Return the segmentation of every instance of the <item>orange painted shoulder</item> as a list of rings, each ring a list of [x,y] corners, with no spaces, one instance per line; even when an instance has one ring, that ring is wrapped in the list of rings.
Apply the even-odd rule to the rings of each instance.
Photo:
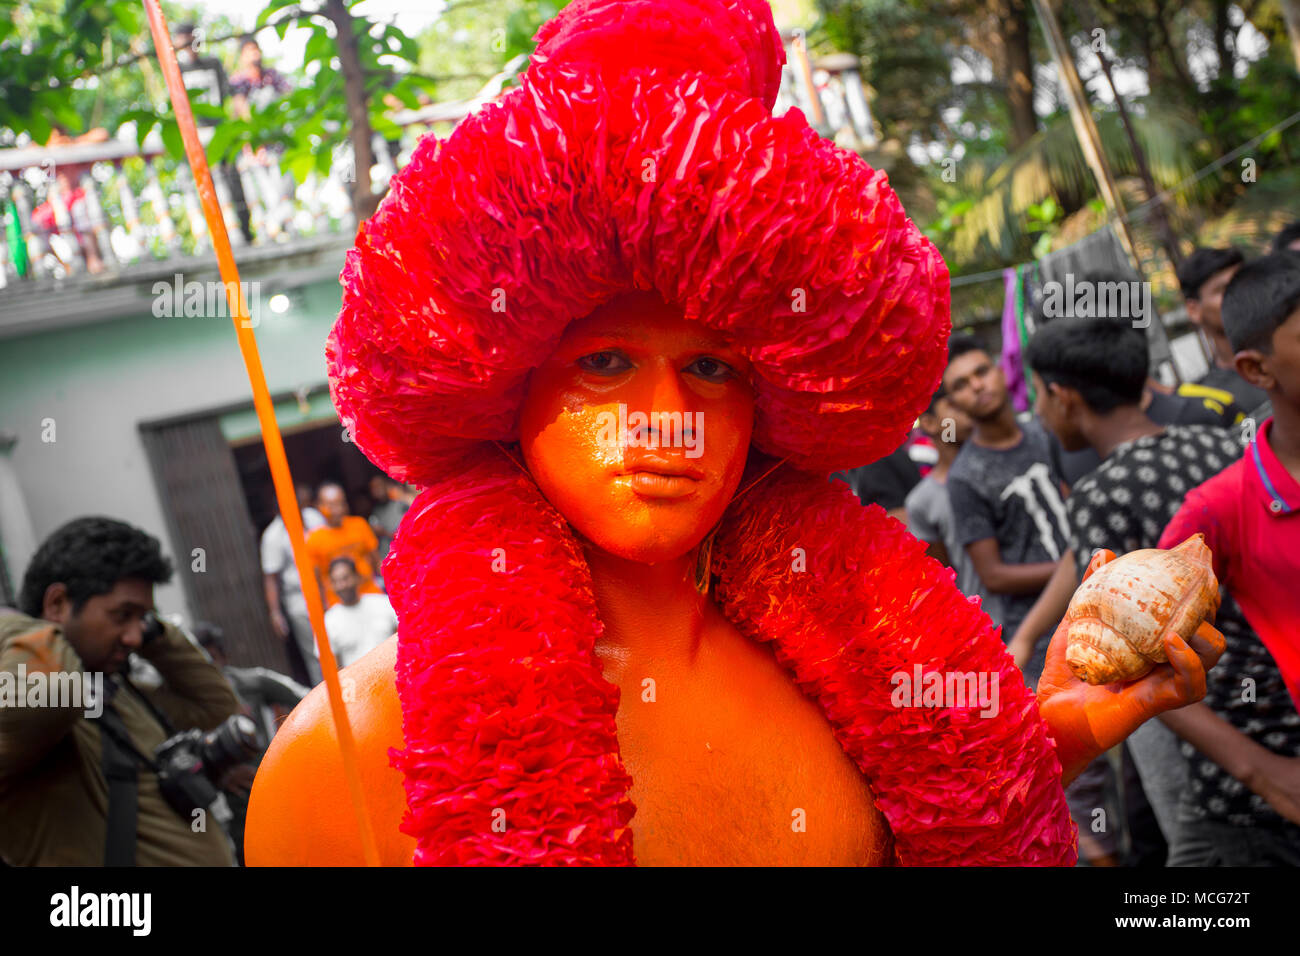
[[[293,866],[364,865],[364,860],[325,686],[321,683],[298,705],[277,733],[260,766],[251,794],[245,833],[245,856],[249,866]],[[354,680],[355,700],[346,706],[356,745],[360,774],[381,862],[385,865],[411,865],[416,841],[398,830],[406,805],[401,773],[389,765],[388,748],[403,746],[401,707],[394,683],[395,636],[340,672],[340,678]]]

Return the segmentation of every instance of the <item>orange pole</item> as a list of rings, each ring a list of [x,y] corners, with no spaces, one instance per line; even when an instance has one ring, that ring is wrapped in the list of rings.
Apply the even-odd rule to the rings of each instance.
[[[306,552],[303,526],[292,479],[255,339],[226,228],[163,13],[157,0],[143,0],[156,50],[200,198],[226,290],[240,351],[249,379],[280,512],[289,534],[295,562],[301,579],[341,751],[346,778],[368,866],[379,866],[378,852],[366,807],[356,760],[356,750],[341,691],[336,661],[326,637],[320,591],[309,584],[317,579]]]

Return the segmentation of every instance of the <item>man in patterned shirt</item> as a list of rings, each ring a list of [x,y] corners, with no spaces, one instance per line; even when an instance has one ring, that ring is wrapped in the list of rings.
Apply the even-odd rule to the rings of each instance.
[[[1181,506],[1186,492],[1240,459],[1242,448],[1236,432],[1206,425],[1160,426],[1147,417],[1140,404],[1149,361],[1146,336],[1128,321],[1112,319],[1056,321],[1042,329],[1031,343],[1026,358],[1034,371],[1038,415],[1068,451],[1092,446],[1103,460],[1101,465],[1076,483],[1066,503],[1071,535],[1071,553],[1021,627],[1028,634],[1047,616],[1056,621],[1062,614],[1094,551],[1106,548],[1118,554],[1157,546],[1166,525]],[[1187,857],[1178,802],[1187,790],[1187,762],[1173,733],[1160,722],[1150,721],[1127,741],[1173,860]],[[1250,657],[1250,634],[1236,627],[1237,647],[1243,658]],[[1215,680],[1239,684],[1241,675],[1216,670]],[[1253,743],[1221,720],[1224,727],[1242,738],[1242,747]],[[1018,632],[1012,643],[1025,640]]]

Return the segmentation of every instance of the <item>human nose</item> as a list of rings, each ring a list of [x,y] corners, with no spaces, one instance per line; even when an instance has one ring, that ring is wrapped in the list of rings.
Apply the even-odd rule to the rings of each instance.
[[[138,650],[143,644],[144,617],[142,616],[134,619],[127,627],[121,641],[124,646],[131,650]]]
[[[628,411],[642,411],[646,416],[646,422],[636,431],[648,433],[646,435],[638,434],[637,438],[644,438],[651,434],[658,439],[660,418],[651,412],[677,412],[684,413],[690,410],[691,397],[676,367],[664,357],[643,365],[634,379],[634,394],[628,397],[632,400]]]

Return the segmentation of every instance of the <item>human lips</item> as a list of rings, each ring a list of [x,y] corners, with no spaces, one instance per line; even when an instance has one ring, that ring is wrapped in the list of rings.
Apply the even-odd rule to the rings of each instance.
[[[652,457],[643,457],[627,464],[619,474],[619,478],[627,478],[633,492],[644,498],[665,499],[677,499],[687,497],[695,493],[704,475],[702,469],[683,461]]]

